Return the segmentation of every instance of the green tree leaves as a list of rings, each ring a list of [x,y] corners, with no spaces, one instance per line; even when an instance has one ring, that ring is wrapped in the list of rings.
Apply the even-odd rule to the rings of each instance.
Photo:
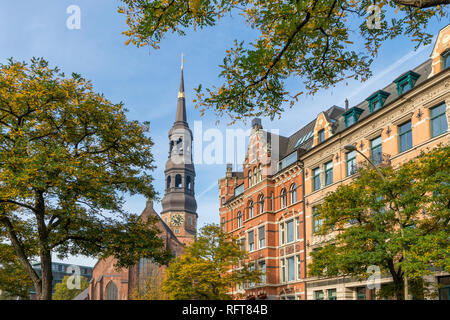
[[[368,9],[374,2],[370,0],[351,1],[345,0],[281,1],[227,0],[202,0],[188,1],[166,0],[121,0],[125,4],[119,8],[119,12],[125,14],[128,30],[122,32],[129,38],[127,42],[137,46],[150,46],[157,50],[167,32],[184,35],[192,25],[194,29],[214,26],[226,15],[241,16],[252,29],[257,30],[259,34],[253,42],[245,44],[239,40],[225,54],[219,75],[223,81],[221,85],[197,89],[196,106],[203,112],[207,109],[214,111],[217,115],[229,115],[232,120],[253,116],[269,116],[273,118],[281,115],[285,103],[294,104],[302,94],[314,94],[320,89],[332,86],[348,78],[364,81],[371,76],[370,65],[384,41],[402,36],[410,37],[418,46],[430,43],[432,35],[425,32],[430,19],[448,16],[447,6],[445,0],[419,9],[415,3],[410,4],[388,0],[377,1],[376,5],[381,8],[381,29],[367,28]],[[292,92],[288,91],[285,85],[286,78],[299,78],[304,83]]]
[[[0,65],[0,236],[8,238],[20,262],[33,282],[39,297],[49,300],[51,296],[51,252],[56,253],[62,258],[70,254],[82,254],[90,256],[115,256],[119,267],[132,265],[141,257],[154,258],[157,262],[166,263],[170,255],[165,249],[153,220],[143,221],[122,209],[125,194],[141,194],[150,199],[156,195],[151,184],[153,179],[149,172],[153,169],[152,141],[147,135],[150,124],[127,120],[122,103],[113,104],[102,95],[95,92],[91,83],[76,73],[69,79],[56,68],[50,68],[46,60],[33,58],[30,64],[10,60],[8,64]],[[42,265],[42,279],[31,269],[30,258],[38,254]]]
[[[197,299],[202,300],[225,300],[232,299],[232,295],[228,294],[237,284],[242,284],[246,282],[258,282],[261,275],[260,271],[256,270],[251,270],[250,265],[243,263],[247,257],[238,244],[231,236],[225,233],[216,225],[207,225],[201,229],[197,240],[187,247],[185,253],[171,262],[167,270],[165,279],[163,285],[163,290],[168,294],[170,299],[183,300]]]
[[[71,300],[81,293],[82,292],[87,288],[88,288],[89,284],[86,278],[82,276],[80,276],[80,287],[78,290],[77,288],[69,289],[68,282],[70,279],[71,281],[70,276],[64,276],[64,277],[61,283],[56,283],[54,293],[52,297],[53,300]]]

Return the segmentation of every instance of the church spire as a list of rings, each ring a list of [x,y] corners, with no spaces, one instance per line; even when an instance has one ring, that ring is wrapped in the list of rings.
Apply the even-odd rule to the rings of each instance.
[[[183,54],[182,53],[181,74],[180,85],[178,95],[178,99],[176,117],[175,123],[180,123],[180,122],[187,125],[186,112],[185,100],[184,83],[184,78],[183,73],[184,65],[183,67],[184,62],[183,58]]]

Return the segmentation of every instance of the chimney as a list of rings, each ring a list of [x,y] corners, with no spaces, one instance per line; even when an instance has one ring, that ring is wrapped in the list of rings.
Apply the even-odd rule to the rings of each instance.
[[[232,165],[231,163],[227,163],[226,173],[226,177],[229,178],[231,178],[232,174]]]
[[[252,121],[252,128],[261,129],[262,129],[261,119],[259,118],[254,118]]]
[[[349,104],[348,99],[345,99],[345,111],[348,111],[348,108]]]

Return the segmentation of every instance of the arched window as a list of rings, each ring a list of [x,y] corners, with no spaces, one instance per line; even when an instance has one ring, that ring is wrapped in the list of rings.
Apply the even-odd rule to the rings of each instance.
[[[106,300],[118,300],[118,289],[116,285],[115,285],[113,281],[110,281],[106,287]]]
[[[280,195],[281,197],[280,196],[281,204],[281,208],[285,208],[287,205],[287,199],[286,190],[283,188]]]
[[[253,201],[251,201],[249,202],[248,211],[248,217],[249,219],[253,218]]]
[[[291,205],[292,204],[297,202],[297,188],[295,183],[291,185],[290,190],[291,198],[290,196],[291,200],[290,198]]]
[[[248,172],[248,177],[249,187],[252,186],[252,171],[250,168]]]
[[[259,181],[262,181],[263,176],[262,175],[262,165],[260,164],[258,168],[258,173]]]
[[[175,187],[177,188],[181,188],[182,186],[182,179],[180,174],[177,174],[175,177]]]
[[[237,220],[238,228],[242,227],[242,214],[240,210],[237,215]]]
[[[263,213],[265,208],[264,207],[264,203],[265,199],[264,195],[261,195],[259,199],[259,214],[262,214]]]
[[[193,225],[192,221],[192,217],[190,216],[188,216],[188,223],[189,225]]]
[[[187,176],[186,181],[186,188],[190,190],[192,189],[192,185],[191,178],[190,176]]]
[[[170,141],[170,153],[172,150],[174,145],[174,141],[172,141],[174,140]]]
[[[253,174],[253,184],[256,184],[257,182],[257,171],[255,166]]]
[[[171,176],[168,176],[167,179],[167,188],[168,190],[171,186]]]

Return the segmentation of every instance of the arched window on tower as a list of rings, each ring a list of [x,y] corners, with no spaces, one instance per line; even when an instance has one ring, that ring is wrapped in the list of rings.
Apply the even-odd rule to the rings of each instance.
[[[106,287],[106,300],[118,300],[118,289],[116,285],[115,285],[113,281],[110,281]]]
[[[179,154],[182,154],[183,150],[182,139],[181,136],[177,141],[177,149]]]
[[[182,186],[182,179],[180,174],[177,174],[175,177],[175,188],[181,188]]]
[[[192,184],[191,177],[189,176],[187,176],[186,181],[186,188],[190,190],[192,190]]]
[[[253,184],[256,184],[258,182],[257,179],[257,171],[255,166],[253,174]]]
[[[169,189],[170,189],[171,185],[171,176],[168,176],[167,179],[167,184],[166,188]]]
[[[253,170],[249,169],[248,174],[248,179],[249,187],[252,186],[252,171]]]
[[[170,152],[172,152],[174,144],[174,141],[172,141],[174,140],[170,141]]]

